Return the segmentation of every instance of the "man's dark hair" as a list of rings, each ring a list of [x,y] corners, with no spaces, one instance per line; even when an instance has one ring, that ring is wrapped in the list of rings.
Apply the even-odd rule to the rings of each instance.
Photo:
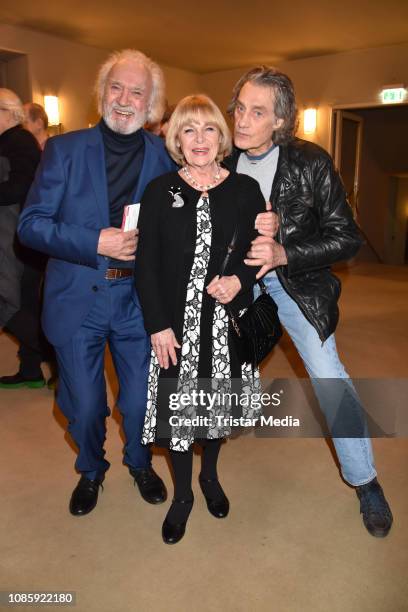
[[[27,107],[27,114],[30,120],[34,122],[38,119],[42,119],[45,131],[48,127],[48,118],[47,114],[44,109],[40,104],[34,103],[30,103]]]
[[[294,88],[292,81],[288,76],[272,67],[262,65],[251,69],[241,77],[234,87],[231,101],[228,107],[228,112],[231,116],[234,113],[240,91],[247,82],[251,82],[255,85],[272,88],[274,92],[275,100],[274,112],[277,118],[283,119],[283,125],[273,132],[272,139],[275,144],[286,144],[293,139],[297,128],[297,111]]]

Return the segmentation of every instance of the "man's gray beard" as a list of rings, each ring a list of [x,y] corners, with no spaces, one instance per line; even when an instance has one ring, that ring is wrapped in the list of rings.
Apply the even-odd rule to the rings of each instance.
[[[134,133],[142,127],[146,121],[146,117],[135,115],[131,124],[132,125],[126,125],[121,124],[120,120],[112,120],[109,110],[103,113],[103,118],[105,122],[111,130],[117,133],[126,135]]]

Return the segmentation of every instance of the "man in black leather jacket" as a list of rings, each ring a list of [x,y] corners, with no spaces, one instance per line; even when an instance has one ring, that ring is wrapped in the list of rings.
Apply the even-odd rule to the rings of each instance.
[[[365,526],[373,536],[385,537],[392,526],[392,514],[377,479],[372,450],[360,401],[337,353],[334,335],[339,316],[337,303],[340,293],[340,282],[330,271],[331,264],[354,257],[362,242],[359,231],[354,221],[341,180],[328,153],[315,144],[295,138],[297,114],[293,85],[287,75],[265,65],[249,70],[236,84],[229,110],[234,118],[234,140],[236,149],[225,162],[227,167],[249,175],[258,180],[270,212],[259,214],[256,225],[261,235],[254,242],[246,260],[247,265],[263,265],[259,277],[268,272],[263,279],[278,306],[280,318],[302,358],[331,431],[344,479],[356,489]],[[350,415],[360,423],[357,436],[347,429]],[[336,431],[346,432],[336,436]],[[343,426],[336,429],[340,421]]]

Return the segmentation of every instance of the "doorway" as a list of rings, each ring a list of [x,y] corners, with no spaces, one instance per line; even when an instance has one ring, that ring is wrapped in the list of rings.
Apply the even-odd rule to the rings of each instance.
[[[353,212],[367,243],[358,255],[359,260],[398,265],[405,264],[408,250],[408,149],[406,144],[408,137],[408,104],[401,104],[375,107],[334,108],[332,118],[331,151],[335,164],[341,175]]]
[[[8,50],[0,49],[0,87],[11,89],[18,95],[23,102],[30,101],[32,98],[31,85],[29,75],[28,62],[28,58],[26,54]]]
[[[342,178],[346,191],[349,203],[352,208],[354,216],[358,217],[359,176],[360,172],[361,152],[362,145],[363,125],[364,121],[361,115],[338,109],[333,111],[334,147],[334,160],[335,166],[341,173]]]

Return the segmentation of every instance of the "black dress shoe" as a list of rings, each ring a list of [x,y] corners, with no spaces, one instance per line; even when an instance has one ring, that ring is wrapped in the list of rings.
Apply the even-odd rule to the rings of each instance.
[[[365,526],[369,533],[375,537],[385,537],[390,530],[393,522],[393,518],[391,510],[385,498],[381,485],[378,483],[377,478],[375,478],[367,484],[356,487],[356,492],[360,502],[360,512],[363,516],[363,521]]]
[[[98,498],[99,486],[103,487],[101,479],[90,480],[86,476],[82,475],[77,485],[72,494],[69,507],[71,514],[77,516],[81,516],[89,513],[93,510],[97,503]]]
[[[162,535],[163,541],[167,544],[174,544],[179,542],[184,537],[187,522],[194,502],[194,497],[188,500],[178,499],[173,499],[172,504],[167,514],[162,526]],[[183,505],[184,513],[187,515],[184,521],[174,524],[169,522],[167,518],[176,505]]]
[[[153,504],[163,503],[167,497],[167,492],[164,484],[160,477],[155,473],[152,467],[137,469],[129,468],[130,473],[134,478],[135,484],[137,484],[141,495],[146,502]]]
[[[199,483],[207,504],[207,508],[212,515],[217,518],[225,518],[229,512],[229,501],[224,492],[217,478],[213,479],[206,479],[199,476]],[[219,495],[215,496],[211,495],[210,490],[214,485],[218,485]]]
[[[24,387],[33,388],[41,388],[45,386],[45,380],[42,374],[34,378],[28,378],[24,376],[19,372],[17,374],[8,376],[4,376],[0,377],[0,388],[16,389]]]

